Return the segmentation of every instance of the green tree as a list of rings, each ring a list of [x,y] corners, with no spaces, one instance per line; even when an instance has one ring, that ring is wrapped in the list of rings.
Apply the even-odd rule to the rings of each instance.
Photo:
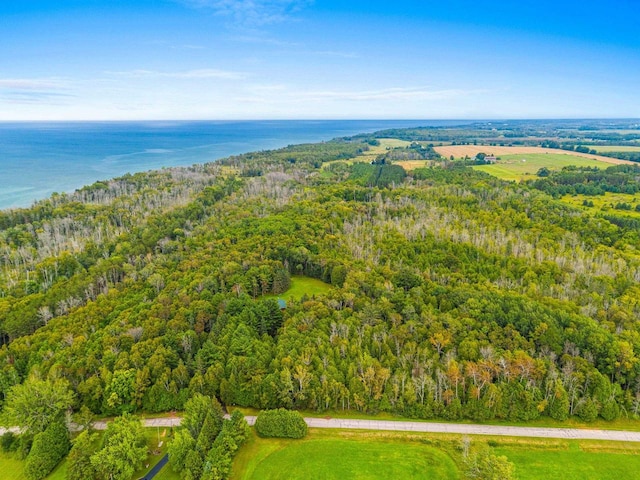
[[[553,395],[551,401],[549,413],[552,418],[561,421],[566,420],[569,416],[569,410],[570,404],[568,395],[561,381],[556,380]]]
[[[7,396],[4,410],[5,422],[11,425],[17,425],[23,428],[27,433],[36,434],[44,431],[50,424],[62,420],[66,411],[73,405],[74,395],[65,379],[53,381],[34,379],[29,379],[22,384],[12,387]]]
[[[125,414],[108,424],[103,443],[103,447],[91,457],[91,462],[99,478],[106,480],[130,480],[135,470],[141,467],[147,455],[146,439],[141,421],[136,417]]]
[[[95,435],[84,429],[75,439],[72,447],[67,458],[67,480],[85,480],[95,478],[96,472],[91,460],[91,456],[95,453]]]
[[[50,424],[45,431],[35,435],[31,450],[25,461],[25,476],[30,480],[40,480],[46,477],[69,451],[70,444],[69,439],[69,433],[66,427],[62,422],[57,421]]]
[[[167,449],[169,456],[169,462],[175,472],[181,472],[185,467],[186,459],[188,454],[195,449],[196,442],[187,429],[180,429],[175,434],[174,438],[168,445]]]
[[[212,415],[211,420],[216,427],[217,431],[222,427],[223,411],[221,406],[217,399],[200,394],[194,394],[193,397],[186,402],[184,414],[182,422],[182,426],[187,429],[193,438],[197,440],[200,434],[202,428],[208,415]]]

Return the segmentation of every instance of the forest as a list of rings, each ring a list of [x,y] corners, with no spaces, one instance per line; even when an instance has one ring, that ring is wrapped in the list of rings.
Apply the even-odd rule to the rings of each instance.
[[[417,418],[529,421],[543,416],[563,421],[573,415],[584,421],[640,416],[640,239],[637,224],[612,221],[560,202],[556,197],[585,188],[637,192],[638,168],[619,165],[602,171],[567,170],[520,184],[506,182],[451,161],[405,172],[393,159],[434,158],[432,148],[415,144],[390,152],[372,164],[357,159],[385,136],[430,142],[450,134],[409,131],[360,136],[231,157],[213,163],[124,176],[40,201],[30,208],[0,212],[0,400],[3,404],[20,386],[44,380],[67,392],[70,409],[104,415],[181,410],[197,394],[219,399],[221,404],[266,409],[281,408],[322,411],[346,409],[369,413],[386,412]],[[332,286],[326,294],[286,297],[292,275],[316,278]],[[277,295],[288,302],[283,310],[276,300]]]

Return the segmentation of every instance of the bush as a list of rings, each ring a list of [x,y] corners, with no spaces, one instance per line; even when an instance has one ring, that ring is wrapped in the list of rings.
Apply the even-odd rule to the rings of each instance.
[[[25,463],[25,476],[30,480],[40,480],[46,477],[57,465],[64,456],[69,452],[70,444],[68,431],[65,425],[60,422],[54,422],[43,432],[38,434],[34,437],[33,444]]]
[[[602,418],[608,421],[612,421],[616,419],[620,416],[620,408],[614,399],[610,399],[605,401],[602,407],[600,414]]]
[[[305,437],[307,433],[307,425],[300,413],[295,411],[291,411],[284,409],[278,409],[274,410],[269,410],[261,411],[256,418],[255,427],[257,434],[262,437],[293,438],[299,439]]]
[[[580,419],[586,422],[593,422],[597,418],[598,414],[598,408],[596,403],[592,398],[587,398],[583,403],[578,406],[577,414]]]
[[[19,446],[19,439],[12,431],[8,431],[0,437],[0,449],[4,452],[9,452],[16,451]]]

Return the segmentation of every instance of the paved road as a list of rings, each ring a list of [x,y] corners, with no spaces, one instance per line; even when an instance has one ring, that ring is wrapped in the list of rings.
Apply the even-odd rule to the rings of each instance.
[[[378,430],[457,434],[552,438],[567,439],[585,439],[619,441],[640,442],[640,432],[561,428],[525,427],[489,425],[440,423],[401,421],[324,418],[304,418],[310,428],[316,428]],[[145,426],[169,427],[179,425],[181,418],[175,417],[173,418],[157,418],[145,420]],[[245,416],[247,422],[252,426],[255,421],[255,416]],[[105,428],[104,422],[99,422],[95,425],[97,429]]]
[[[440,423],[384,420],[342,419],[334,418],[305,418],[306,423],[313,428],[376,430],[439,433],[524,437],[534,437],[568,439],[585,439],[634,442],[640,442],[640,432],[607,430],[560,428],[526,427],[468,424]],[[165,427],[180,426],[181,417],[144,418],[145,427]],[[106,422],[99,421],[94,423],[94,428],[103,431],[106,427]],[[255,423],[255,416],[244,417],[251,426]],[[7,430],[0,427],[0,436]],[[17,433],[18,428],[12,427],[11,430]]]

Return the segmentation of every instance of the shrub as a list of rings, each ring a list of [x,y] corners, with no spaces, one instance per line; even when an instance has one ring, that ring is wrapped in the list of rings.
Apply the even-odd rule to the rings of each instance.
[[[69,451],[70,446],[68,430],[65,425],[60,422],[53,422],[45,431],[38,434],[34,437],[33,444],[25,463],[25,476],[30,480],[40,480],[46,477]]]
[[[3,452],[9,452],[16,451],[19,446],[19,440],[17,436],[11,431],[7,431],[7,432],[3,434],[0,438],[0,447]]]
[[[274,410],[269,410],[261,411],[256,418],[255,429],[259,436],[264,437],[291,438],[302,438],[306,436],[307,432],[307,425],[300,413],[295,411],[291,411],[284,409],[278,409]]]

